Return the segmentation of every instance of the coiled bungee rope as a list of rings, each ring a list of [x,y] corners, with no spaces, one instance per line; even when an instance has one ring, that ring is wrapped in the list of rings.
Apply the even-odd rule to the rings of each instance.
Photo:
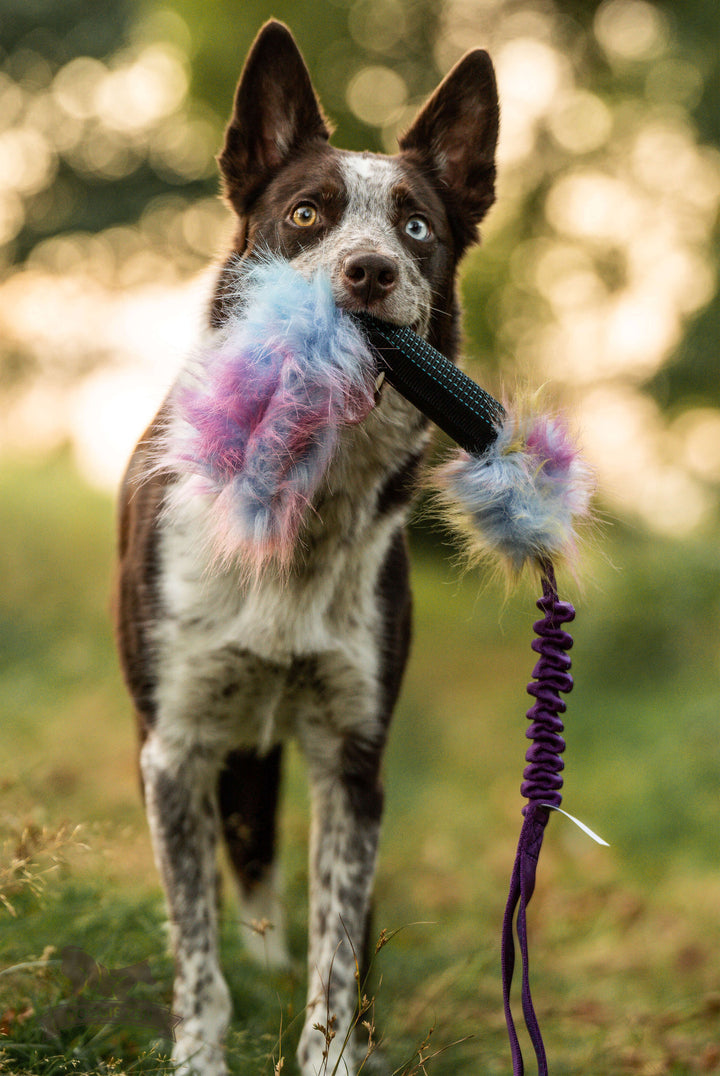
[[[536,1055],[539,1076],[547,1076],[548,1070],[545,1050],[530,991],[526,911],[534,890],[538,859],[550,811],[560,807],[563,763],[561,756],[566,746],[561,734],[565,729],[559,715],[565,712],[566,705],[559,695],[569,693],[573,686],[568,653],[573,644],[572,636],[561,626],[575,619],[575,611],[571,604],[559,599],[552,565],[546,561],[542,566],[543,596],[536,604],[544,616],[533,625],[537,637],[532,643],[532,649],[540,655],[526,691],[537,700],[526,714],[531,723],[525,735],[533,741],[527,752],[521,793],[529,801],[522,811],[524,819],[519,839],[503,923],[501,960],[505,1017],[510,1041],[514,1076],[523,1076],[524,1064],[510,1004],[510,994],[515,962],[513,923],[517,909],[517,933],[522,963],[522,1005],[525,1022]]]

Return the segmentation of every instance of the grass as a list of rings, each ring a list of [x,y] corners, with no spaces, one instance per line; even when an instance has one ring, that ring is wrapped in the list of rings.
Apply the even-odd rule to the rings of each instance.
[[[577,683],[568,707],[565,805],[612,843],[601,850],[559,816],[549,828],[529,917],[533,988],[553,1074],[685,1074],[720,1071],[720,877],[717,872],[720,765],[717,748],[719,567],[711,542],[675,544],[616,527],[602,556],[587,558],[594,581],[579,599],[573,660]],[[73,986],[63,970],[62,948],[75,945],[109,971],[145,962],[149,975],[128,994],[152,1013],[170,1007],[172,967],[166,948],[163,906],[139,800],[130,708],[115,663],[109,617],[113,531],[112,505],[80,484],[65,458],[37,467],[6,464],[0,471],[0,513],[3,519],[0,618],[3,755],[0,764],[0,883],[6,902],[0,909],[0,1071],[24,1076],[165,1072],[168,1043],[155,1029],[114,1017],[62,1028],[55,1039],[42,1028],[49,1012],[73,999]],[[376,929],[399,930],[378,954],[371,994],[389,1068],[438,1076],[510,1072],[499,981],[499,929],[520,818],[527,680],[531,669],[532,590],[524,589],[506,601],[498,590],[458,573],[419,542],[415,562],[416,644],[387,757],[387,809],[376,894]],[[236,1013],[228,1049],[234,1074],[274,1074],[280,1056],[291,1076],[304,1001],[307,800],[301,759],[290,751],[283,812],[283,856],[294,970],[282,976],[260,975],[241,953],[229,910],[223,925],[223,957]]]

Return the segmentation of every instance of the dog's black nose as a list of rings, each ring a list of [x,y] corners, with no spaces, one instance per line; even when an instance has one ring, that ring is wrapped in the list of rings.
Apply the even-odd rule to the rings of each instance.
[[[367,306],[388,296],[397,283],[398,269],[396,262],[391,258],[373,251],[357,251],[346,258],[343,264],[343,276],[346,287],[352,296],[361,300]]]

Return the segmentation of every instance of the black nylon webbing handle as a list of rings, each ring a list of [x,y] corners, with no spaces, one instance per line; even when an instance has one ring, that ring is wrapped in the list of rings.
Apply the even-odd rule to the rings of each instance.
[[[405,397],[463,448],[472,453],[481,453],[494,441],[505,414],[503,406],[486,392],[442,354],[407,327],[385,322],[363,312],[353,312],[352,316],[361,326],[370,344],[378,354],[381,368],[390,383]]]

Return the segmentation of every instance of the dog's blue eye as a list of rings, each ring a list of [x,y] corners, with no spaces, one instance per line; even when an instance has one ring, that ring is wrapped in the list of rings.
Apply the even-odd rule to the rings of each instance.
[[[431,235],[431,230],[427,221],[422,216],[413,216],[407,222],[405,226],[405,232],[414,239],[422,241],[429,239]]]

